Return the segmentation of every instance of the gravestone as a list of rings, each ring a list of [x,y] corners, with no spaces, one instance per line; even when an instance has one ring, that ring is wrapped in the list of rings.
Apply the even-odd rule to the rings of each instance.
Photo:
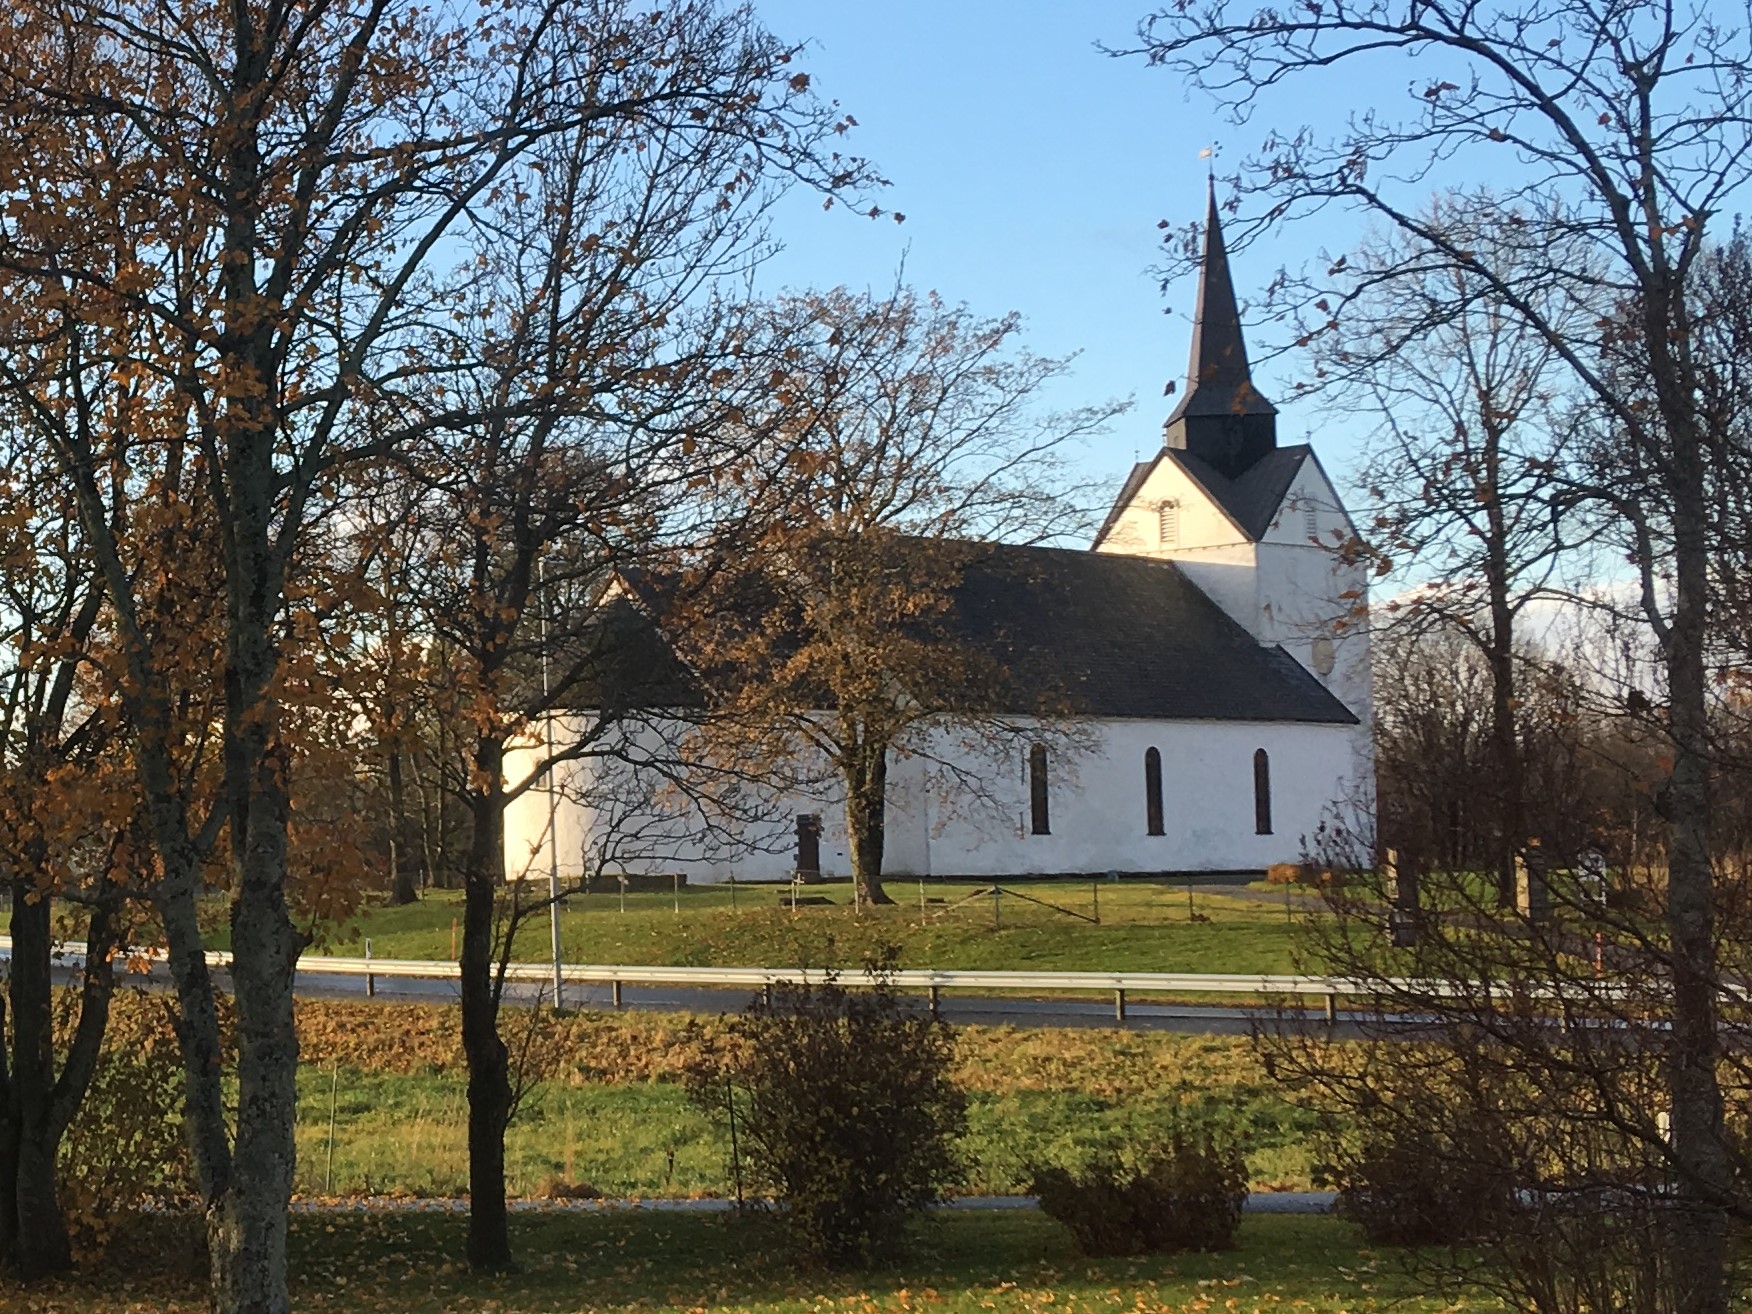
[[[1546,878],[1543,852],[1535,838],[1515,856],[1516,909],[1529,922],[1542,923],[1550,919],[1551,912],[1550,894]]]
[[[1415,860],[1389,848],[1384,854],[1385,892],[1389,903],[1388,926],[1392,947],[1409,948],[1416,945],[1420,905],[1419,874]]]

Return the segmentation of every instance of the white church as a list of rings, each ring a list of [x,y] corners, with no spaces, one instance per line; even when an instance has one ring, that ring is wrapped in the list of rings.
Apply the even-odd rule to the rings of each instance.
[[[1088,549],[990,546],[957,591],[957,628],[967,642],[999,644],[1014,679],[1034,678],[1074,694],[1074,752],[1059,732],[1031,744],[1025,723],[1001,761],[985,752],[958,765],[981,782],[962,799],[932,758],[955,750],[952,726],[930,753],[895,753],[889,767],[884,879],[1251,872],[1306,856],[1322,823],[1371,836],[1374,796],[1366,572],[1338,549],[1357,533],[1311,446],[1278,444],[1276,409],[1253,386],[1214,195],[1209,205],[1187,387],[1165,425],[1162,449],[1134,467]],[[555,790],[526,792],[506,815],[507,871],[561,877],[683,874],[688,882],[788,880],[797,872],[850,875],[842,802],[831,788],[767,797],[733,843],[674,804],[627,807],[628,790],[598,791],[578,773],[606,770],[599,764],[570,764]]]

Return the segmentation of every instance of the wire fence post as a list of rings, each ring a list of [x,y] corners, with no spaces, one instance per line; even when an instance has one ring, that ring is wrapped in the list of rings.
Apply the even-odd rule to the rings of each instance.
[[[331,1068],[331,1098],[328,1124],[324,1187],[324,1195],[332,1193],[332,1176],[336,1119],[336,1110],[338,1087],[338,1059]]]
[[[734,1186],[736,1200],[739,1210],[744,1204],[744,1197],[740,1164],[733,1079],[726,1077],[726,1091]]]

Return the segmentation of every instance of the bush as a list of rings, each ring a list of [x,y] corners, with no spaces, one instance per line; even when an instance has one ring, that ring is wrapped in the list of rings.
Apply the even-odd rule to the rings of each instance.
[[[1371,1243],[1409,1247],[1483,1241],[1500,1236],[1515,1206],[1511,1175],[1488,1152],[1489,1138],[1458,1145],[1437,1128],[1399,1119],[1364,1128],[1355,1147],[1342,1155],[1342,1164],[1331,1172],[1339,1185],[1336,1212],[1358,1224]]]
[[[192,1169],[183,1130],[183,1069],[169,996],[120,991],[114,997],[100,1057],[90,1086],[62,1142],[59,1157],[62,1203],[75,1250],[89,1256],[105,1249],[120,1219],[144,1209],[162,1209],[187,1203],[193,1198]],[[63,994],[58,1022],[64,1030],[70,1025],[72,996]]]
[[[739,1188],[769,1194],[778,1204],[800,1259],[833,1267],[855,1266],[889,1258],[897,1250],[909,1218],[963,1179],[964,1168],[955,1143],[966,1127],[966,1097],[950,1079],[954,1043],[946,1023],[902,1006],[891,985],[894,951],[866,967],[870,988],[850,991],[831,972],[820,985],[783,985],[733,1022],[721,1042],[704,1046],[687,1079],[695,1103],[729,1122]]]
[[[1176,1127],[1128,1165],[1113,1154],[1099,1159],[1078,1173],[1054,1165],[1035,1170],[1031,1187],[1043,1212],[1068,1228],[1079,1251],[1089,1257],[1233,1249],[1247,1192],[1247,1163],[1238,1148],[1206,1127]]]

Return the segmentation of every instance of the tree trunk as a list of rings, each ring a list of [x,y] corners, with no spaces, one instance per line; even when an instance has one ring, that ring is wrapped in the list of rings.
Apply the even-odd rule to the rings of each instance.
[[[72,1267],[70,1240],[59,1200],[58,1155],[61,1141],[89,1086],[106,1028],[114,980],[109,958],[114,936],[108,908],[95,907],[87,935],[87,955],[78,1021],[58,1076],[53,1036],[52,906],[33,881],[14,877],[12,881],[12,948],[8,986],[11,1018],[11,1051],[4,1066],[4,1115],[0,1119],[0,1260],[27,1281],[62,1272]],[[40,841],[26,850],[33,870],[41,870],[48,860]]]
[[[216,169],[227,196],[219,287],[227,325],[217,358],[229,380],[215,424],[223,470],[225,615],[223,782],[232,882],[230,974],[237,1018],[236,1106],[227,1172],[211,1184],[207,1217],[213,1308],[220,1314],[288,1314],[287,1217],[294,1177],[298,1041],[293,1018],[294,979],[302,940],[290,917],[286,894],[292,755],[283,741],[274,684],[280,669],[280,626],[289,540],[280,522],[283,473],[276,466],[281,428],[276,318],[259,283],[263,147],[253,94],[269,82],[273,56],[246,6],[232,10],[238,42],[230,116],[219,128],[224,151]],[[179,918],[192,918],[198,862],[179,889]],[[181,949],[192,984],[199,984],[188,958],[201,949],[198,926],[190,940],[185,925]],[[185,813],[174,843],[194,858]],[[213,1142],[224,1141],[224,1120],[202,1133]],[[186,798],[179,784],[168,783],[168,797]]]
[[[389,902],[392,906],[404,906],[417,901],[418,893],[407,842],[407,817],[402,755],[399,744],[392,741],[388,755],[387,770],[391,809],[391,837],[390,850],[392,873],[392,886]]]
[[[854,883],[861,898],[874,905],[890,905],[895,901],[884,891],[882,876],[885,841],[886,785],[886,753],[879,747],[855,755],[846,780],[846,812],[849,853]]]
[[[484,738],[477,743],[474,762],[480,789],[473,796],[473,832],[465,881],[464,915],[460,960],[462,1034],[468,1069],[468,1136],[470,1210],[466,1257],[471,1270],[502,1271],[512,1264],[506,1203],[504,1140],[512,1105],[508,1050],[498,1032],[499,994],[495,981],[494,906],[504,875],[503,832],[503,744]]]
[[[1499,909],[1513,908],[1516,897],[1515,856],[1527,841],[1524,813],[1524,787],[1516,711],[1516,674],[1514,664],[1514,615],[1509,596],[1511,586],[1506,524],[1501,499],[1500,436],[1487,422],[1486,485],[1491,497],[1486,507],[1488,536],[1485,567],[1492,632],[1486,655],[1492,684],[1492,717],[1491,736],[1498,802],[1494,841],[1497,872],[1496,902]],[[1484,399],[1481,405],[1487,410],[1490,402]]]
[[[1682,1314],[1724,1314],[1728,1306],[1726,1275],[1727,1210],[1732,1187],[1732,1166],[1723,1139],[1723,1109],[1718,1076],[1720,1049],[1716,1003],[1717,978],[1710,837],[1709,737],[1705,649],[1708,603],[1708,540],[1701,451],[1696,435],[1677,426],[1673,434],[1674,605],[1665,653],[1673,766],[1665,789],[1668,832],[1667,922],[1673,948],[1673,1024],[1667,1071],[1672,1145],[1679,1166],[1673,1269],[1683,1283],[1675,1307]]]
[[[289,1308],[287,1289],[287,1215],[295,1171],[296,1074],[299,1048],[293,1013],[295,964],[302,944],[284,899],[288,805],[284,786],[289,764],[265,743],[256,758],[231,918],[233,954],[231,974],[237,1009],[237,1108],[229,1181],[209,1209],[208,1224],[214,1307],[222,1314],[284,1314]]]
[[[72,1254],[55,1187],[54,1154],[60,1137],[51,1124],[55,1071],[52,1026],[51,950],[53,937],[50,899],[30,881],[15,877],[12,882],[12,951],[8,983],[11,1009],[12,1039],[6,1166],[7,1214],[14,1230],[11,1257],[20,1276],[28,1280],[70,1268]]]
[[[19,1125],[11,1106],[9,1090],[6,1097],[6,1108],[0,1112],[0,1268],[16,1269],[18,1262],[19,1221],[17,1207],[17,1193]]]

